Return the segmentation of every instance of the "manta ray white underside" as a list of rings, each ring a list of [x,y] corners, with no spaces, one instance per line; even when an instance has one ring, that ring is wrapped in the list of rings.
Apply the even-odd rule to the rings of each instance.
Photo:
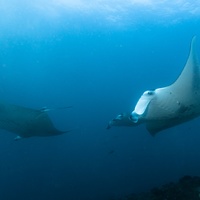
[[[196,55],[195,50],[196,37],[193,37],[191,44],[190,52],[185,66],[183,70],[177,80],[172,84],[166,87],[160,88],[150,91],[145,91],[138,101],[134,109],[131,113],[118,115],[117,117],[109,122],[108,128],[112,126],[135,126],[145,122],[148,131],[153,135],[163,130],[174,126],[190,120],[199,116],[200,114],[200,66]]]

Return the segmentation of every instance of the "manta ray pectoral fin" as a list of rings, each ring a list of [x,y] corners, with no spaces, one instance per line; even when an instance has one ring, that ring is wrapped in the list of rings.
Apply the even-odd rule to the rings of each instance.
[[[165,130],[166,129],[170,128],[176,125],[178,125],[182,123],[186,122],[193,119],[194,118],[196,117],[192,117],[190,118],[181,118],[183,119],[177,118],[172,119],[164,120],[148,121],[146,124],[146,127],[149,133],[153,136],[154,136],[161,131]]]
[[[176,89],[175,90],[183,88],[185,89],[193,87],[193,89],[198,88],[199,90],[200,86],[200,81],[199,83],[200,77],[200,68],[198,58],[196,52],[196,37],[195,35],[192,39],[190,47],[190,50],[188,58],[184,68],[183,69],[181,73],[177,79],[173,84],[172,86]]]

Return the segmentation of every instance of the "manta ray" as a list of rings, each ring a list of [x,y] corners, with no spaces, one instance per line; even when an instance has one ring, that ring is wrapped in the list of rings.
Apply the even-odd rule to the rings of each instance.
[[[49,117],[47,112],[52,109],[43,108],[41,109],[34,109],[2,102],[0,102],[0,129],[3,129],[10,132],[17,134],[16,140],[23,138],[27,138],[35,136],[52,136],[59,135],[65,133],[70,131],[61,131],[55,128],[50,118]]]
[[[195,50],[196,37],[193,37],[191,44],[189,56],[186,63],[184,68],[180,75],[174,83],[166,87],[158,88],[154,90],[149,90],[144,92],[138,101],[136,105],[134,110],[130,113],[120,114],[114,119],[109,122],[108,129],[112,126],[135,126],[145,123],[147,129],[150,134],[154,135],[161,131],[166,129],[188,121],[200,116],[200,65],[199,65]]]

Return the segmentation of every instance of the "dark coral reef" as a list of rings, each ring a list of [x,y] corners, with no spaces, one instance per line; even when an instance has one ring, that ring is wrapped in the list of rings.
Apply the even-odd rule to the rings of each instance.
[[[132,194],[126,197],[121,199],[122,200],[200,200],[200,177],[196,176],[190,177],[192,176],[184,176],[177,182],[176,183],[172,182],[164,185],[160,187],[154,188],[149,192],[145,193],[136,194]]]

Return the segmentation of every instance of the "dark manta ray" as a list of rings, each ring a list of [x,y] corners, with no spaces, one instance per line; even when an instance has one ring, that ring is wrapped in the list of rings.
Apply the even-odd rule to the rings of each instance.
[[[39,110],[10,104],[4,102],[0,102],[0,129],[3,129],[14,133],[18,135],[15,139],[16,140],[20,139],[21,138],[26,138],[36,136],[50,136],[59,135],[70,131],[61,131],[55,128],[47,113],[50,109],[43,108]]]
[[[124,125],[135,126],[140,124],[145,123],[148,131],[153,135],[165,129],[172,127],[190,120],[200,116],[200,66],[197,60],[195,50],[196,36],[192,40],[191,47],[188,59],[184,68],[182,72],[176,81],[172,84],[166,87],[160,88],[153,90],[149,91],[145,91],[138,101],[133,112],[131,114],[119,115],[113,120],[109,121],[109,127],[113,125],[116,126],[120,125],[120,126]]]

